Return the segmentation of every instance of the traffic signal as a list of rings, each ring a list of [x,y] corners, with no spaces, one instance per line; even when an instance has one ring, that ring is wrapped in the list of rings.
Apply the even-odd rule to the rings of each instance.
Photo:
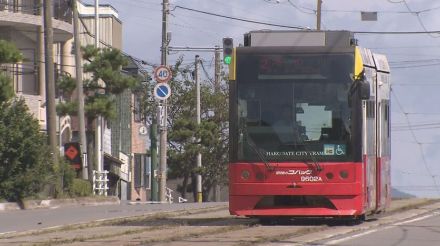
[[[223,38],[223,59],[224,63],[228,65],[230,64],[232,60],[233,50],[233,39],[231,38]]]

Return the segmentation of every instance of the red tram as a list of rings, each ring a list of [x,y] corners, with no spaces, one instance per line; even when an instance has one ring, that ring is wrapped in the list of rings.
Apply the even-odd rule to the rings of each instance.
[[[230,159],[229,172],[230,184],[229,207],[231,215],[254,217],[265,219],[273,217],[319,217],[360,218],[382,212],[389,206],[391,197],[390,170],[390,71],[386,57],[358,46],[353,33],[345,31],[254,31],[245,35],[244,46],[235,48],[230,66]]]

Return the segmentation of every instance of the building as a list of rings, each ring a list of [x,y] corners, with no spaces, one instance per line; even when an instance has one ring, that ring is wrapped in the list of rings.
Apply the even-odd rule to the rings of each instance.
[[[18,96],[24,98],[33,115],[39,120],[40,126],[43,131],[47,130],[46,119],[45,90],[45,72],[43,18],[43,0],[0,0],[0,38],[12,42],[20,49],[24,56],[25,60],[18,64],[11,64],[7,69],[13,79],[14,88]],[[53,0],[53,22],[54,44],[53,48],[54,54],[54,62],[56,69],[56,74],[70,71],[68,60],[71,52],[67,49],[69,40],[73,38],[72,12],[67,0]],[[63,117],[57,121],[60,142],[69,139],[71,135],[70,124],[70,117]]]
[[[42,132],[47,129],[46,121],[45,72],[43,20],[43,0],[0,0],[0,38],[14,43],[23,53],[26,60],[20,63],[8,65],[7,70],[13,79],[14,86],[17,96],[23,97],[32,113],[39,122]],[[145,175],[146,144],[147,136],[139,133],[139,128],[143,126],[142,122],[137,122],[133,113],[133,107],[135,100],[132,92],[127,91],[116,97],[118,119],[104,123],[102,138],[104,162],[104,169],[109,171],[110,187],[109,194],[119,196],[122,200],[129,199],[146,199],[146,193],[145,188],[140,189],[135,187],[132,180],[134,170],[139,171],[135,176]],[[68,73],[75,77],[75,60],[73,54],[73,39],[72,10],[70,6],[70,0],[52,0],[53,17],[55,80],[61,73]],[[117,12],[111,5],[100,5],[99,47],[110,47],[122,49],[122,23],[119,19]],[[78,8],[80,19],[79,28],[81,46],[95,43],[94,6],[80,2]],[[65,116],[67,117],[57,117],[57,129],[60,147],[65,143],[79,141],[78,124],[76,117]],[[57,101],[65,100],[57,92]],[[129,71],[133,73],[133,68]],[[63,152],[61,147],[59,152]],[[139,169],[140,164],[143,168]]]

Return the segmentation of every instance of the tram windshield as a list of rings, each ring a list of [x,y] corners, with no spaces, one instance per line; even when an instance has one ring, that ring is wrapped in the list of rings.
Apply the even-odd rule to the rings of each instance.
[[[331,55],[293,55],[248,56],[240,57],[237,69],[237,99],[236,103],[237,111],[237,126],[238,136],[234,137],[237,148],[236,156],[238,161],[260,161],[262,155],[267,161],[346,161],[351,158],[351,149],[350,110],[348,100],[348,92],[351,82],[351,74],[353,70],[353,57],[347,54]]]

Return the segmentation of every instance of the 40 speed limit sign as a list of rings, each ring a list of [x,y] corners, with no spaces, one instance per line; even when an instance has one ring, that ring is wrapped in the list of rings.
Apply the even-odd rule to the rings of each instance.
[[[168,66],[162,65],[158,67],[154,70],[154,76],[157,82],[160,83],[166,83],[172,78],[172,74],[171,70]]]

